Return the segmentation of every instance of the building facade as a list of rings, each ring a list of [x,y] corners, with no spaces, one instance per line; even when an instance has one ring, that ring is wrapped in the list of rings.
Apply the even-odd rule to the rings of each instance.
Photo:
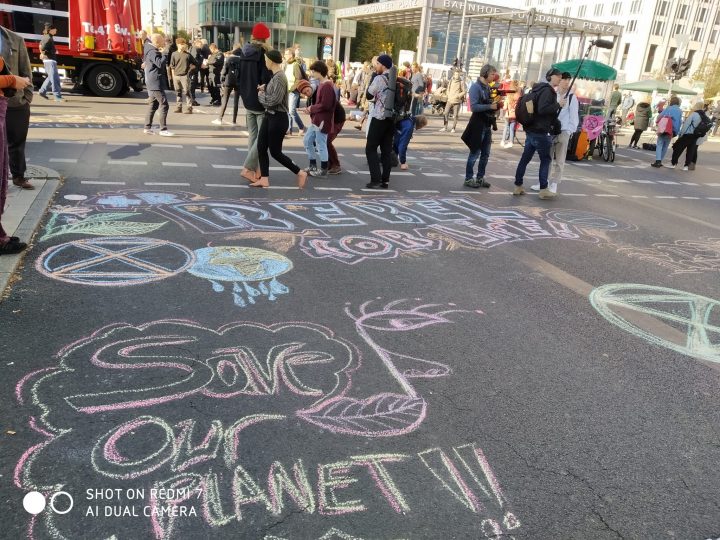
[[[690,76],[702,67],[704,61],[717,59],[720,55],[720,0],[621,0],[599,1],[573,0],[495,0],[509,7],[535,8],[539,11],[565,17],[576,17],[622,25],[624,29],[617,57],[611,58],[601,51],[598,60],[612,64],[618,71],[618,79],[621,83],[653,78],[662,73],[668,59],[678,56],[691,59]]]
[[[328,44],[328,36],[332,41],[333,29],[332,10],[357,5],[357,0],[272,0],[260,1],[238,0],[199,0],[197,4],[198,26],[206,40],[217,43],[221,50],[231,49],[234,44],[249,41],[252,27],[258,22],[262,22],[268,26],[271,31],[271,44],[280,50],[295,44],[299,44],[305,57],[322,57],[327,54],[327,46],[334,47],[334,44]],[[343,52],[349,45],[351,39],[355,34],[355,24],[348,22],[343,24],[340,46]]]

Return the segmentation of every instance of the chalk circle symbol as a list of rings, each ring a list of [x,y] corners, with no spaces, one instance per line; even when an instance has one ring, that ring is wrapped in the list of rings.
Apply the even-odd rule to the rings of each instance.
[[[69,283],[96,286],[112,286],[117,287],[143,284],[168,278],[183,272],[195,262],[194,253],[186,247],[164,240],[139,237],[102,237],[98,238],[77,240],[53,246],[41,254],[35,264],[37,271],[48,277]]]
[[[593,290],[590,295],[591,304],[605,319],[626,331],[652,343],[692,357],[720,364],[720,301],[685,291],[662,287],[638,284],[607,284]],[[628,315],[620,314],[621,309],[656,318],[669,325],[686,333],[685,343],[679,343],[660,336],[628,320]]]
[[[586,228],[604,230],[632,230],[634,226],[613,219],[608,217],[593,213],[579,210],[552,210],[546,214],[546,218],[582,228]]]
[[[74,505],[74,500],[72,496],[68,492],[64,491],[58,491],[53,494],[50,499],[49,505],[53,512],[57,514],[62,515],[69,513],[72,509]],[[61,495],[66,496],[69,500],[69,504],[67,508],[63,510],[58,510],[55,506],[55,499]]]
[[[286,257],[277,253],[252,247],[219,246],[199,249],[195,251],[196,263],[187,271],[195,276],[211,280],[247,282],[264,280],[279,276],[294,268],[292,262]]]
[[[23,499],[23,506],[26,511],[31,514],[36,515],[40,513],[45,509],[46,505],[46,501],[45,497],[41,492],[33,491],[26,494]]]

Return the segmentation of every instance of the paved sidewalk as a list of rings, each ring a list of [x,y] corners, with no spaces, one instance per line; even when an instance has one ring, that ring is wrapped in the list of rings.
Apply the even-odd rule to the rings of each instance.
[[[26,175],[35,187],[35,190],[25,190],[10,184],[8,192],[7,206],[3,218],[3,225],[10,235],[17,236],[22,240],[29,243],[61,181],[59,173],[49,168],[33,165],[29,165]],[[0,295],[4,292],[13,274],[23,258],[25,252],[14,255],[5,255],[0,258]]]

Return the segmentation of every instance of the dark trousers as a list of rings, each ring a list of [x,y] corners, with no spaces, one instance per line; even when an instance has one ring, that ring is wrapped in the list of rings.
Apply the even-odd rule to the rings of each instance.
[[[340,168],[340,164],[338,155],[336,150],[333,144],[333,142],[344,126],[344,122],[339,124],[335,124],[333,129],[328,136],[327,142],[328,156],[329,157],[328,162],[329,168]]]
[[[394,133],[394,120],[390,118],[382,120],[375,118],[371,118],[367,136],[365,151],[370,173],[370,181],[373,183],[389,183],[392,161],[392,149]],[[378,147],[380,150],[380,156],[378,156]],[[380,165],[382,161],[382,173]]]
[[[540,159],[539,178],[540,188],[545,190],[548,186],[548,176],[552,158],[551,159],[552,138],[549,134],[526,132],[526,138],[523,153],[517,167],[515,175],[515,185],[520,186],[523,184],[523,178],[528,164],[537,150]]]
[[[637,145],[644,130],[636,129],[635,129],[630,141],[630,146],[637,146]]]
[[[151,129],[152,127],[153,119],[155,114],[158,109],[160,110],[159,121],[161,130],[167,129],[166,121],[169,109],[169,104],[166,95],[164,91],[148,91],[149,96],[151,99],[146,116],[145,123],[145,129]]]
[[[230,95],[234,90],[233,115],[233,123],[237,122],[237,118],[239,103],[240,95],[239,91],[239,87],[232,87],[224,86],[222,89],[222,102],[221,109],[219,114],[219,118],[222,119],[226,110]]]
[[[282,165],[295,174],[300,173],[300,168],[287,155],[283,154],[282,149],[283,140],[289,124],[289,119],[286,113],[276,112],[274,114],[266,113],[259,132],[257,142],[258,157],[262,177],[269,177],[269,160],[268,151],[273,158]]]
[[[695,163],[697,159],[696,155],[697,153],[697,142],[698,136],[690,134],[686,134],[679,137],[674,144],[671,159],[671,164],[676,166],[683,152],[686,151],[685,162],[685,166],[689,166],[690,163]]]
[[[201,68],[199,71],[199,85],[202,93],[203,92],[205,87],[211,88],[210,87],[209,72],[209,68]]]
[[[23,178],[26,170],[25,146],[29,127],[30,117],[30,104],[19,107],[7,109],[6,118],[6,122],[10,172],[13,178]]]
[[[209,91],[211,98],[211,103],[217,103],[221,101],[221,87],[219,81],[217,81],[210,79],[208,86]]]

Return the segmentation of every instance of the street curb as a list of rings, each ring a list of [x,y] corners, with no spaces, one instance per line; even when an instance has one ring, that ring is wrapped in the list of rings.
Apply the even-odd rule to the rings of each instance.
[[[23,238],[33,239],[31,238],[40,223],[49,204],[52,200],[61,183],[60,180],[48,179],[38,193],[13,235]],[[25,255],[30,250],[28,249],[16,255],[5,255],[0,258],[0,302],[2,301],[9,283],[13,275],[23,260]]]

